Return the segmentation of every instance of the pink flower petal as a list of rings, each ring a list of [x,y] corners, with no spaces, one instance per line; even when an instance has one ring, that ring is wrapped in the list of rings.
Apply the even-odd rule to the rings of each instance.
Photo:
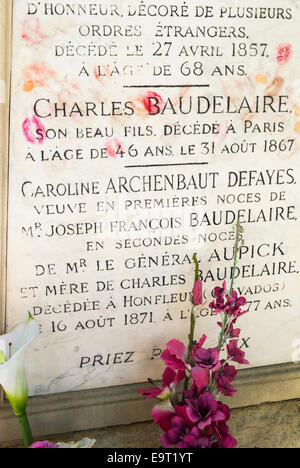
[[[173,339],[167,343],[167,347],[170,353],[174,354],[178,360],[179,359],[184,360],[185,358],[186,350],[186,346],[181,342],[179,340]]]
[[[155,424],[159,425],[162,430],[166,432],[171,428],[171,421],[174,415],[174,412],[167,410],[159,408],[159,406],[157,406],[152,409],[152,416],[155,423]]]
[[[35,449],[56,449],[60,447],[57,445],[53,445],[48,441],[38,441],[34,443],[28,448]]]
[[[169,387],[175,381],[176,377],[176,372],[172,369],[169,367],[167,367],[164,372],[163,375],[163,385]]]
[[[158,387],[150,387],[146,389],[141,389],[137,392],[144,396],[146,400],[148,400],[152,398],[156,398],[165,390]]]
[[[208,387],[210,378],[210,373],[208,369],[195,367],[191,371],[191,372],[193,379],[193,384],[198,388],[196,389],[200,392],[204,390],[204,389]]]

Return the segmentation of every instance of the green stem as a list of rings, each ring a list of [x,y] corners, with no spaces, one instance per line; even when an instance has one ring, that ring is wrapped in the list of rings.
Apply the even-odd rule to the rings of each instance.
[[[238,259],[237,258],[237,253],[234,260],[234,263],[232,277],[230,291],[230,297],[232,294],[232,292],[234,288],[235,275],[237,266]]]
[[[232,273],[230,290],[229,295],[231,296],[234,288],[235,276],[238,260],[238,255],[240,248],[239,249],[239,244],[241,241],[241,234],[243,230],[240,224],[240,222],[238,219],[236,226],[236,235],[234,249],[234,260]],[[219,352],[220,352],[223,346],[223,341],[226,327],[228,318],[228,314],[226,313],[223,319],[222,328],[222,329],[219,336],[218,347]]]
[[[193,256],[193,260],[195,264],[195,282],[197,282],[199,278],[199,264],[196,253]]]
[[[196,321],[194,313],[194,309],[193,307],[191,314],[189,339],[188,354],[188,359],[190,359],[191,355],[190,357],[193,348],[194,336],[195,327]]]
[[[34,443],[31,429],[26,413],[22,416],[17,416],[18,418],[21,431],[24,442],[25,449],[26,448],[27,448]]]
[[[193,307],[191,312],[190,325],[189,341],[188,350],[188,357],[187,361],[189,362],[191,357],[191,353],[193,348],[194,337],[195,327],[196,321],[194,311],[194,307]],[[186,377],[185,380],[184,385],[184,389],[187,390],[188,388],[189,381],[189,377]]]
[[[235,278],[235,274],[237,266],[238,258],[238,254],[240,250],[240,249],[239,245],[241,241],[243,246],[244,242],[242,238],[243,229],[241,226],[239,219],[238,220],[236,226],[236,236],[234,248],[234,262],[232,276],[231,280],[230,295],[231,295],[233,290]]]
[[[220,354],[220,352],[223,346],[223,340],[225,332],[227,322],[228,314],[225,314],[224,319],[223,317],[222,329],[219,336],[218,349]]]

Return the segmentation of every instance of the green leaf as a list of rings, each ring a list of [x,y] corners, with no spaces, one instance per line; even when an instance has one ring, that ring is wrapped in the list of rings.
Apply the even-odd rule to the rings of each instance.
[[[29,316],[28,320],[31,321],[29,320],[34,320],[34,317],[30,314],[32,313],[28,312],[28,316]]]
[[[5,355],[3,351],[0,351],[0,365],[5,364],[7,361]]]

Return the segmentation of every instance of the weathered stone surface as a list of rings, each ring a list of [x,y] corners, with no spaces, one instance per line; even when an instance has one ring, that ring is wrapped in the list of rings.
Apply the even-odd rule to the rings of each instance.
[[[266,404],[259,406],[233,410],[231,424],[230,424],[232,433],[239,441],[239,448],[300,448],[300,400],[293,400],[288,402],[283,402],[271,404]]]
[[[300,400],[292,400],[292,401],[276,403],[237,409],[232,410],[232,416],[230,425],[232,433],[239,441],[239,448],[300,448]],[[110,428],[52,436],[48,439],[52,441],[63,440],[79,440],[84,437],[96,438],[97,442],[95,448],[160,448],[160,429],[151,422],[147,422],[125,426],[118,426]],[[19,447],[23,445],[19,443],[1,444],[0,448]]]
[[[137,0],[113,2],[118,13],[100,12],[103,3],[49,1],[1,0],[1,4],[13,4],[12,52],[11,69],[9,170],[7,214],[7,248],[3,258],[6,286],[3,291],[6,329],[10,330],[31,312],[42,328],[28,362],[31,396],[52,395],[131,384],[161,377],[162,363],[158,356],[171,336],[185,340],[189,332],[189,294],[193,287],[193,253],[197,252],[205,285],[203,293],[209,303],[212,289],[224,279],[230,280],[232,252],[235,234],[229,229],[237,220],[246,225],[244,246],[239,253],[240,264],[235,272],[239,294],[247,296],[250,314],[243,318],[242,346],[247,349],[247,357],[253,369],[298,361],[300,318],[297,308],[299,293],[296,260],[299,255],[299,218],[293,214],[300,204],[300,192],[288,189],[298,178],[300,166],[296,153],[299,149],[299,10],[296,0],[284,0],[285,8],[272,8],[279,0],[257,0],[263,7],[245,9],[239,14],[240,0],[217,0],[202,25],[202,7],[186,1],[183,25],[179,27],[172,0],[159,6]],[[195,337],[205,334],[210,337],[209,347],[215,345],[218,328],[206,305],[203,311],[197,310]],[[98,44],[95,37],[116,37],[116,49],[111,56],[106,42]],[[56,427],[51,433],[89,428],[75,425],[68,428]],[[191,38],[205,38],[204,44],[191,46]],[[117,39],[128,27],[138,34],[125,33],[122,40]],[[169,37],[171,42],[156,42],[159,37]],[[97,55],[105,58],[105,63],[95,63]],[[108,415],[109,425],[117,423]],[[246,405],[262,403],[256,399]]]

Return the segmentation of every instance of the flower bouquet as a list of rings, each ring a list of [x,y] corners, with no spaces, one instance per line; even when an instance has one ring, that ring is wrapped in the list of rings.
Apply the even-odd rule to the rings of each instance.
[[[231,435],[227,423],[230,418],[230,408],[220,401],[221,396],[233,397],[237,390],[232,385],[238,372],[232,363],[249,364],[238,344],[241,330],[235,327],[238,319],[247,312],[243,308],[246,304],[246,299],[238,296],[234,288],[234,283],[239,251],[244,242],[242,234],[244,231],[239,222],[234,228],[236,235],[234,250],[234,262],[230,286],[228,290],[225,281],[221,287],[216,287],[213,292],[214,300],[208,305],[213,312],[221,316],[222,320],[217,323],[220,328],[218,343],[214,348],[204,348],[207,337],[203,335],[198,341],[194,341],[197,308],[203,308],[207,305],[203,303],[203,287],[199,272],[199,264],[195,253],[193,258],[195,265],[195,282],[191,299],[192,305],[188,346],[175,339],[169,341],[161,356],[166,365],[161,386],[157,385],[149,378],[152,387],[138,391],[147,399],[154,398],[157,402],[152,411],[153,420],[164,432],[161,442],[164,447],[183,448],[236,448],[237,440]],[[224,357],[220,356],[224,351]]]

